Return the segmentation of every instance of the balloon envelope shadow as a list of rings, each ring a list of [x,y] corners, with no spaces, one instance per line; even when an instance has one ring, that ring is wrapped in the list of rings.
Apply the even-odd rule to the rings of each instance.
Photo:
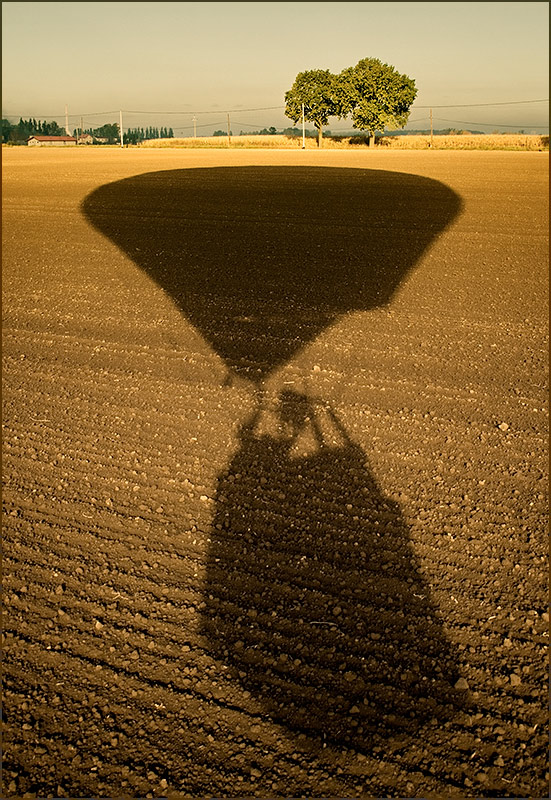
[[[81,209],[88,220],[136,262],[166,293],[232,371],[259,383],[346,312],[383,307],[431,242],[450,223],[460,209],[460,198],[449,188],[436,180],[405,173],[366,169],[311,167],[258,167],[180,169],[146,173],[101,186],[85,198]]]
[[[211,654],[233,668],[235,677],[262,701],[269,714],[292,729],[365,750],[383,737],[413,733],[423,721],[449,719],[464,702],[464,694],[453,687],[459,675],[452,650],[409,541],[408,530],[398,504],[384,495],[372,473],[363,450],[352,441],[334,411],[302,394],[284,390],[271,412],[259,408],[241,428],[239,450],[218,482],[216,509],[212,529],[201,629]],[[262,417],[272,416],[279,432],[261,433]]]

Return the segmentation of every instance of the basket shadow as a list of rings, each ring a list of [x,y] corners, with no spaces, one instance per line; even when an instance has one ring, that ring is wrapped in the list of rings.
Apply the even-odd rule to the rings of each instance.
[[[230,666],[236,679],[259,699],[271,717],[292,729],[362,750],[389,736],[410,735],[427,719],[451,719],[466,697],[453,687],[459,676],[456,660],[410,542],[408,529],[398,504],[384,495],[373,475],[363,450],[351,440],[333,410],[297,392],[282,392],[273,415],[278,432],[260,433],[264,411],[258,409],[241,429],[239,450],[218,482],[216,509],[213,522],[200,630],[211,656]]]

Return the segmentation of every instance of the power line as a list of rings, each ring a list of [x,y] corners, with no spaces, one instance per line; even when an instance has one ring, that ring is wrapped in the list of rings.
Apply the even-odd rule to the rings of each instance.
[[[195,114],[209,114],[214,115],[220,113],[220,110],[204,111],[142,111],[124,110],[123,108],[123,113],[142,114],[182,115]],[[257,111],[274,110],[281,110],[285,108],[285,106],[277,106],[275,107],[269,107],[246,109],[231,109],[226,113],[245,113]]]
[[[435,105],[414,105],[415,109],[444,108],[477,107],[505,106],[509,105],[528,104],[549,102],[549,98],[545,99],[516,101],[461,104]],[[221,112],[218,110],[204,111],[195,111],[191,110],[179,111],[138,111],[122,109],[123,113],[133,114],[172,115],[205,114],[216,114]],[[260,107],[243,109],[241,108],[231,109],[226,113],[245,113],[257,111],[276,110],[283,110],[286,106],[273,106],[271,107]],[[114,111],[79,113],[69,115],[70,118],[77,117],[106,116],[118,114],[119,110]],[[41,117],[52,119],[63,119],[65,115],[53,114],[42,114]],[[6,117],[23,118],[22,114],[10,114]]]
[[[268,127],[264,124],[260,123],[254,123],[239,121],[239,124],[244,126],[253,128],[257,127],[262,129],[266,129]]]
[[[479,107],[500,106],[507,105],[528,104],[532,103],[549,102],[549,98],[545,99],[539,100],[513,101],[491,103],[458,104],[452,105],[415,106],[416,109],[435,108]]]
[[[80,114],[69,114],[67,119],[77,121],[81,118],[87,119],[91,117],[103,116],[112,117],[119,114],[119,110],[115,111],[99,112]],[[42,119],[45,121],[65,121],[65,115],[29,115],[28,119]],[[21,119],[25,120],[27,118],[22,114],[10,114],[3,117],[8,120],[15,119]]]
[[[213,127],[217,125],[224,125],[226,121],[217,121],[195,126],[198,130],[200,128]],[[174,126],[173,131],[181,131],[190,130],[194,129],[194,126],[180,126],[175,128]]]
[[[68,115],[71,117],[75,116],[76,117],[81,117],[100,116],[106,116],[116,114],[120,112],[118,110],[116,111],[101,112],[97,112],[82,114],[72,114]]]
[[[483,103],[461,104],[423,106],[417,105],[415,109],[467,107],[485,107],[549,102],[549,98],[545,99]],[[219,112],[215,111],[132,111],[123,109],[123,113],[150,114],[165,114],[169,115],[190,114],[215,114]],[[257,111],[272,110],[283,110],[285,106],[267,107],[243,109],[239,108],[235,109],[230,109],[228,113],[245,113]]]
[[[498,102],[492,103],[488,102],[484,103],[419,106],[414,106],[414,109],[464,108],[479,107],[507,106],[550,102],[546,99]],[[439,121],[452,122],[456,124],[517,128],[535,128],[544,129],[549,125],[522,123],[513,124],[509,123],[460,121],[438,118]],[[168,115],[172,116],[207,115],[213,116],[219,114],[221,110],[203,111],[133,111],[125,110],[123,114],[148,115]],[[71,114],[67,116],[72,120],[85,117],[88,121],[89,117],[112,117],[120,112],[117,111],[107,111],[103,112],[91,112],[83,114]],[[271,107],[264,107],[241,109],[234,109],[226,113],[237,114],[259,111],[283,110],[286,106],[273,106]],[[63,115],[42,115],[53,121],[65,120]],[[250,127],[264,127],[260,124],[242,122],[238,123]],[[23,119],[23,115],[6,115],[6,119]],[[426,118],[409,120],[408,125],[420,122],[425,122]],[[211,122],[198,127],[209,127],[213,125],[222,125],[222,122]],[[180,126],[177,130],[189,130],[192,126]]]
[[[444,121],[457,123],[461,124],[489,126],[508,127],[516,128],[520,127],[541,128],[547,128],[549,125],[541,125],[525,123],[519,124],[509,124],[493,122],[480,122],[466,121],[452,120],[440,118],[434,118],[440,121]]]

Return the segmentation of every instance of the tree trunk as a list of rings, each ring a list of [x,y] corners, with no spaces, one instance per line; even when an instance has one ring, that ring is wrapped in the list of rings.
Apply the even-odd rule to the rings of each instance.
[[[322,124],[316,127],[318,127],[318,146],[320,149],[323,145],[323,141]]]
[[[373,147],[375,146],[375,134],[370,131],[368,131],[368,147],[372,148]]]

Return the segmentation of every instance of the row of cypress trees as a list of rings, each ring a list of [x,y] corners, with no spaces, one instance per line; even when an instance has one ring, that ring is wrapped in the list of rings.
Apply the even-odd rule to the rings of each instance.
[[[124,142],[131,144],[137,144],[143,141],[151,139],[156,139],[173,138],[174,136],[173,129],[164,127],[159,128],[155,127],[148,127],[146,128],[130,128],[124,131]]]

